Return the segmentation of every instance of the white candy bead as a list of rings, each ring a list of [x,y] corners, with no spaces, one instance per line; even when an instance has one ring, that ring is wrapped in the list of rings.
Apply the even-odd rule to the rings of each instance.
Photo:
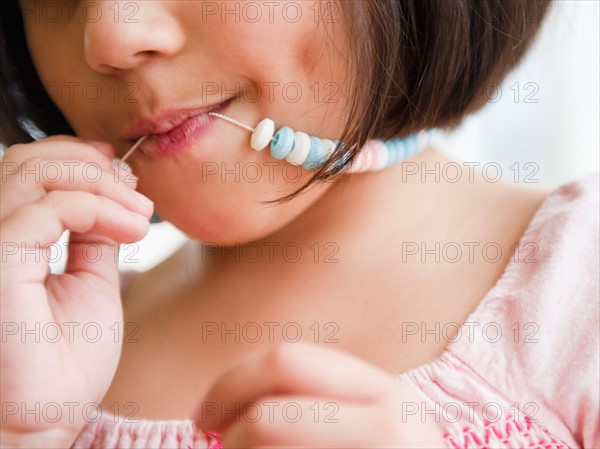
[[[270,143],[273,136],[275,132],[275,126],[273,120],[266,118],[261,121],[257,125],[252,133],[250,147],[257,151],[260,151],[267,147]]]
[[[305,162],[309,153],[311,144],[310,140],[310,136],[304,132],[296,131],[294,134],[295,141],[294,142],[294,146],[292,150],[286,159],[290,164],[299,165]]]
[[[326,139],[322,139],[322,141],[324,145],[325,151],[325,155],[324,160],[327,160],[329,157],[334,151],[336,146],[334,142],[332,140]]]

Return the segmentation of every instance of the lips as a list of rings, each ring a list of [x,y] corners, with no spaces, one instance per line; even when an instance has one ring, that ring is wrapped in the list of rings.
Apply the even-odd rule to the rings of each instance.
[[[231,102],[233,97],[223,102],[200,108],[172,110],[148,119],[142,119],[133,124],[121,137],[134,142],[144,135],[149,135],[140,147],[140,151],[148,156],[166,156],[174,154],[189,147],[196,141],[205,134],[215,118],[208,115],[208,112],[223,112]]]

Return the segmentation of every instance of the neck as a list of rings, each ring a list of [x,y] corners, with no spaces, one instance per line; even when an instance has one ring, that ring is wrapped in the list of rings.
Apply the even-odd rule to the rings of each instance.
[[[190,302],[202,312],[212,304],[219,309],[234,310],[240,317],[246,314],[276,318],[280,316],[299,317],[312,311],[336,317],[365,301],[371,301],[375,291],[406,305],[421,295],[422,288],[437,289],[433,294],[444,296],[448,285],[462,282],[466,279],[484,279],[483,294],[511,257],[511,251],[547,193],[543,191],[528,193],[509,183],[487,183],[476,169],[472,174],[463,164],[453,163],[430,146],[409,160],[377,173],[346,175],[322,194],[316,202],[289,224],[268,236],[245,245],[214,251],[197,242],[191,242],[160,268],[174,280],[168,284],[164,282],[152,286],[165,294],[153,293],[157,297],[172,297],[178,289],[184,296],[203,300]],[[424,245],[430,251],[436,244],[474,242],[484,243],[494,241],[503,248],[503,259],[497,263],[481,262],[481,249],[476,263],[463,256],[458,263],[431,263],[431,255],[424,264],[421,253],[411,256],[405,244]],[[449,182],[442,177],[438,182],[433,175],[443,173],[444,168],[460,170],[459,182]],[[162,278],[160,272],[155,272],[149,280]]]
[[[465,183],[449,184],[433,183],[433,175],[429,175],[424,183],[420,173],[425,167],[433,171],[436,163],[443,164],[450,161],[432,147],[427,147],[407,161],[402,162],[381,171],[342,175],[340,179],[334,183],[306,210],[290,223],[271,234],[260,239],[234,248],[206,248],[200,243],[194,245],[193,251],[203,251],[202,264],[197,268],[212,272],[227,268],[237,270],[245,263],[254,266],[266,266],[268,270],[277,270],[278,264],[273,262],[273,257],[267,257],[271,250],[275,259],[282,254],[282,248],[288,251],[282,257],[288,261],[296,257],[296,248],[301,248],[304,258],[315,257],[318,250],[324,253],[318,257],[322,258],[338,249],[344,248],[344,255],[357,250],[373,241],[382,241],[388,234],[403,235],[415,237],[424,231],[432,211],[443,210],[449,195],[453,195]],[[256,251],[262,251],[262,256],[255,260]],[[419,173],[410,175],[417,169]],[[205,256],[210,250],[210,258]]]

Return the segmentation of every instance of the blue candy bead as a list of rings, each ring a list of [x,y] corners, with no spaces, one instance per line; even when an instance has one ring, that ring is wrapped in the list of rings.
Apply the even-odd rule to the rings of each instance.
[[[411,153],[407,154],[407,158],[411,157],[415,154],[422,148],[420,144],[419,143],[419,135],[415,134],[411,142],[410,152]]]
[[[417,134],[413,134],[406,138],[407,156],[411,154],[417,150],[418,146],[418,138]]]
[[[274,136],[275,140],[271,142],[270,153],[273,158],[280,160],[284,159],[292,151],[294,144],[294,131],[290,128],[286,126],[280,128]]]
[[[340,159],[333,164],[333,168],[335,172],[341,172],[343,164],[350,158],[350,152],[351,151],[347,150]],[[340,144],[339,140],[334,141],[337,148]],[[350,167],[346,166],[343,170],[347,170]]]
[[[431,129],[427,130],[427,142],[426,146],[430,146],[433,142],[435,138],[437,138],[438,133],[436,129]]]
[[[388,149],[388,159],[386,167],[394,164],[400,160],[400,159],[404,159],[406,152],[406,148],[404,140],[399,138],[400,139],[393,139],[385,143],[385,144]]]
[[[301,166],[305,169],[312,169],[316,168],[323,162],[325,155],[325,146],[321,139],[310,135],[310,141],[311,143],[309,153],[305,161]]]

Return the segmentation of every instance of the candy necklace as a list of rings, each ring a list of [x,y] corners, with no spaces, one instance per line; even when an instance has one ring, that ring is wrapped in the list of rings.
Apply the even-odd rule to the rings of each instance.
[[[210,111],[208,115],[216,117],[251,132],[250,147],[257,151],[261,151],[270,145],[270,155],[277,160],[284,160],[293,165],[298,165],[307,170],[312,170],[317,168],[328,159],[339,144],[339,140],[321,139],[300,131],[295,131],[287,126],[283,126],[276,133],[273,120],[266,118],[260,121],[255,128],[249,126],[226,115]],[[380,139],[372,139],[367,141],[352,164],[339,171],[345,173],[357,173],[382,170],[398,162],[408,159],[431,143],[436,130],[430,129],[401,138],[396,138],[385,141]],[[125,162],[149,135],[140,138],[123,157],[120,161]],[[337,165],[339,166],[346,161],[350,153],[346,152]]]
[[[253,128],[228,116],[213,111],[207,114],[216,117],[251,132],[250,147],[257,151],[261,151],[270,145],[270,155],[277,160],[284,160],[293,165],[298,165],[305,169],[310,170],[316,169],[328,159],[340,142],[337,140],[323,139],[283,126],[276,133],[273,120],[266,118],[262,120]],[[366,142],[351,165],[341,167],[351,154],[348,150],[336,164],[339,173],[355,173],[379,171],[409,158],[430,144],[436,133],[434,129],[429,129],[401,138],[397,138],[384,141],[380,139],[371,139]],[[140,138],[127,152],[120,161],[125,162],[143,142],[149,135]],[[158,215],[154,214],[150,221],[152,223],[160,222]]]
[[[339,140],[321,139],[300,131],[295,131],[289,127],[283,125],[276,133],[273,120],[266,118],[262,120],[253,128],[243,123],[217,112],[211,112],[207,114],[216,117],[252,132],[250,146],[257,151],[261,151],[270,146],[270,155],[277,160],[284,160],[293,165],[298,165],[307,170],[313,170],[319,168],[329,157],[339,144]],[[403,138],[397,138],[385,141],[378,139],[372,139],[367,141],[352,164],[339,171],[345,173],[356,173],[382,170],[396,163],[409,158],[429,144],[435,132],[431,129],[415,133]],[[337,166],[343,164],[348,158],[350,153],[346,152]]]

